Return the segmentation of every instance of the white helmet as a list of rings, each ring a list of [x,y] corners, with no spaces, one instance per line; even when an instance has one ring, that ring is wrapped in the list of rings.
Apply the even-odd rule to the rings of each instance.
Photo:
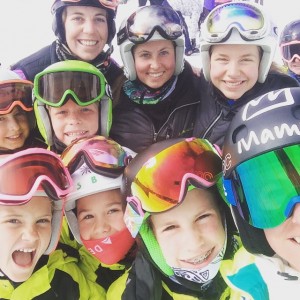
[[[184,65],[184,52],[185,46],[182,23],[177,13],[172,8],[156,5],[139,7],[137,10],[122,22],[117,35],[117,42],[120,49],[120,53],[124,66],[124,70],[125,74],[129,80],[136,80],[136,72],[132,50],[135,45],[149,41],[166,40],[170,40],[174,42],[175,46],[176,63],[174,75],[178,75],[182,72]]]
[[[200,50],[203,72],[206,80],[210,80],[210,50],[211,46],[220,44],[255,45],[261,47],[262,51],[262,55],[259,70],[258,82],[263,83],[266,78],[273,60],[277,46],[278,41],[277,28],[269,17],[268,14],[261,5],[256,4],[243,1],[236,1],[234,2],[229,2],[218,6],[213,9],[206,18],[201,26],[201,35]]]

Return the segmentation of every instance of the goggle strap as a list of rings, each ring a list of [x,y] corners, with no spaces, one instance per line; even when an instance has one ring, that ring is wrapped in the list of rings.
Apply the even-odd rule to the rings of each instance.
[[[237,205],[234,194],[234,190],[233,188],[231,179],[227,179],[223,178],[223,184],[224,192],[228,202],[232,205],[234,206],[238,206]]]

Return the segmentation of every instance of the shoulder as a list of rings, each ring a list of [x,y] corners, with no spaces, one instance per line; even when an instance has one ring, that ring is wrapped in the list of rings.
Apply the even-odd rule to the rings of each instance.
[[[128,278],[128,272],[125,272],[125,273],[112,283],[107,292],[106,297],[107,300],[117,300],[121,299],[123,293],[125,289],[127,280]]]
[[[266,85],[270,85],[272,88],[281,89],[279,88],[292,87],[298,87],[299,85],[298,81],[294,78],[286,74],[274,71],[273,71],[269,73],[265,82]]]

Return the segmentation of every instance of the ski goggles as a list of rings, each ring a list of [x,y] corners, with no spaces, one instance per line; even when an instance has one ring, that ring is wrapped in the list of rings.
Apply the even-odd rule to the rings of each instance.
[[[19,205],[28,202],[35,194],[39,188],[41,186],[49,197],[54,200],[58,200],[64,197],[72,191],[73,185],[71,177],[60,158],[52,152],[41,148],[31,148],[5,157],[0,163],[0,172],[1,176],[0,187],[0,205]]]
[[[220,177],[222,166],[221,158],[211,144],[206,140],[193,138],[184,140],[167,148],[151,158],[143,165],[136,175],[130,187],[132,197],[138,199],[144,211],[151,213],[162,212],[170,209],[181,203],[185,197],[189,185],[199,188],[208,188],[214,185]]]
[[[300,203],[300,145],[294,145],[288,147],[263,154],[242,163],[236,167],[231,179],[224,179],[223,182],[225,191],[228,201],[232,205],[236,206],[242,218],[251,225],[258,228],[263,229],[276,227],[285,221],[291,214],[296,203]]]
[[[32,100],[32,92],[33,86],[32,82],[25,80],[12,81],[4,81],[0,83],[0,114],[5,114],[10,113],[13,108],[18,104],[23,110],[28,111],[33,111]]]
[[[123,171],[129,160],[129,157],[123,148],[119,144],[112,140],[106,138],[102,136],[96,136],[89,138],[83,138],[75,141],[66,148],[61,155],[61,158],[71,174],[73,174],[84,162],[94,172],[98,174],[113,178],[115,178],[122,174]]]
[[[80,106],[86,106],[101,100],[101,98],[106,94],[106,83],[104,77],[96,73],[87,72],[77,70],[79,71],[64,71],[50,72],[44,71],[36,75],[34,82],[34,97],[43,103],[52,107],[59,107],[63,105],[70,95]]]
[[[295,41],[280,45],[281,55],[283,59],[283,60],[289,63],[293,61],[296,58],[300,59],[300,41]]]
[[[111,0],[105,1],[99,0],[99,3],[103,6],[110,9],[115,10],[118,5],[118,1],[116,0]],[[81,0],[61,0],[62,2],[66,2],[77,3],[83,1]],[[109,4],[107,3],[110,2]]]
[[[206,41],[213,43],[223,42],[227,40],[231,33],[232,28],[236,28],[239,32],[242,38],[247,41],[260,39],[263,38],[267,31],[268,27],[268,23],[260,9],[255,6],[245,3],[239,3],[231,2],[217,7],[208,15],[203,24],[203,29],[201,33]]]
[[[160,35],[164,38],[168,40],[175,40],[183,34],[183,29],[181,21],[178,14],[172,9],[167,7],[158,6],[154,5],[155,6],[146,6],[141,8],[137,11],[132,14],[127,20],[125,26],[118,32],[117,37],[117,44],[119,45],[123,43],[127,39],[133,43],[136,44],[144,43],[150,39],[153,35],[155,31],[158,31]],[[146,21],[151,19],[151,22]]]

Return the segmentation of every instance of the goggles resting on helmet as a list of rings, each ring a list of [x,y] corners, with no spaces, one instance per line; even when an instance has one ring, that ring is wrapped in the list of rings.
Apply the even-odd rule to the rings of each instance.
[[[101,175],[113,178],[115,178],[121,175],[129,159],[125,151],[119,144],[112,140],[106,138],[102,136],[94,136],[94,137],[78,139],[68,146],[62,153],[61,158],[71,174],[73,174],[84,162],[94,172]]]
[[[60,158],[54,152],[40,148],[31,148],[8,156],[1,161],[0,162],[0,174],[1,178],[0,187],[0,204],[5,205],[19,205],[27,202],[32,198],[39,187],[41,185],[49,197],[54,200],[58,200],[64,197],[72,191],[73,185],[71,177]]]
[[[110,9],[115,10],[118,5],[118,1],[116,0],[110,0],[108,1],[112,3],[108,5],[106,1],[99,0],[99,3],[103,6]],[[76,3],[82,1],[80,0],[60,0],[63,2],[67,2]]]
[[[181,21],[177,13],[173,9],[166,7],[162,7],[158,5],[152,5],[150,6],[146,6],[141,8],[129,16],[124,27],[118,32],[117,37],[117,43],[118,45],[122,44],[125,40],[129,40],[135,44],[145,43],[146,41],[150,40],[156,30],[164,38],[168,40],[175,40],[183,34],[183,29]],[[152,20],[148,22],[144,21],[148,19]]]
[[[247,41],[262,39],[268,31],[269,27],[269,23],[261,11],[256,6],[245,3],[239,3],[231,2],[219,6],[210,13],[202,24],[201,33],[204,40],[213,43],[218,43],[226,41],[229,37],[233,28],[237,29],[243,39]]]
[[[106,94],[106,83],[104,77],[96,73],[77,70],[67,71],[48,71],[46,70],[36,75],[34,82],[34,94],[35,98],[43,103],[52,107],[59,107],[63,105],[70,95],[75,100],[78,105],[82,106],[86,106],[101,100],[101,98]]]
[[[0,114],[5,114],[10,113],[13,108],[18,105],[25,111],[33,111],[32,100],[32,92],[33,86],[32,82],[25,80],[8,80],[0,82]]]
[[[300,203],[300,145],[294,145],[263,154],[246,161],[237,166],[233,172],[230,179],[223,179],[224,188],[226,196],[231,205],[236,206],[242,218],[251,225],[261,229],[272,228],[277,226],[284,222],[291,214],[296,203]]]

